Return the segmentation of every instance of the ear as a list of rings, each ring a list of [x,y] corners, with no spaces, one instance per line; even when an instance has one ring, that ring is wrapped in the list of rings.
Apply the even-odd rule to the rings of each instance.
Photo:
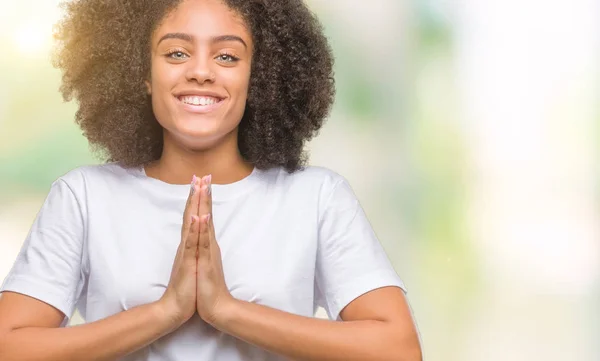
[[[151,84],[149,80],[146,80],[145,83],[147,90],[147,94],[150,95],[152,94],[151,88]]]

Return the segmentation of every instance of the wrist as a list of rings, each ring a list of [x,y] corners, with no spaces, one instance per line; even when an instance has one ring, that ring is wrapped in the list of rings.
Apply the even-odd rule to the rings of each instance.
[[[215,313],[214,321],[210,324],[217,329],[223,332],[227,332],[227,330],[231,324],[237,317],[238,311],[240,306],[243,301],[238,300],[233,297],[230,297],[225,300],[221,302]]]
[[[170,331],[175,330],[185,322],[177,310],[169,301],[164,299],[161,299],[151,304],[151,305],[155,314],[159,321],[164,327]]]

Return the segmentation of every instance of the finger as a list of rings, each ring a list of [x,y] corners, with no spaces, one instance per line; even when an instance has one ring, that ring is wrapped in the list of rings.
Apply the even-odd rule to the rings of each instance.
[[[199,214],[200,216],[208,214],[212,214],[212,191],[211,193],[212,187],[212,177],[213,176],[209,175],[202,178],[201,183],[201,192],[199,210]]]
[[[182,230],[182,237],[186,238],[191,225],[192,215],[198,215],[199,195],[199,180],[194,174],[190,187],[190,192],[187,200],[186,205],[184,212],[184,220]]]
[[[212,215],[208,214],[200,217],[199,233],[198,256],[198,261],[207,261],[210,257],[210,241],[209,224],[211,216]]]
[[[221,258],[221,250],[216,238],[216,233],[214,228],[213,217],[211,217],[208,223],[209,236],[210,246],[210,254],[211,262],[213,257],[215,257],[219,259]]]
[[[200,200],[199,209],[200,223],[199,246],[199,260],[208,260],[210,257],[210,230],[212,214],[212,194],[211,190],[212,176],[209,175],[202,178],[201,183]]]
[[[195,190],[194,187],[197,183],[197,178],[194,174],[191,182],[190,184],[190,188],[189,193],[186,203],[185,209],[186,211],[189,207],[194,194],[195,194]]]
[[[192,262],[196,262],[196,257],[198,245],[198,239],[200,227],[200,218],[196,215],[192,215],[190,221],[191,226],[188,234],[185,240],[185,245],[184,258]]]
[[[214,225],[214,217],[211,216],[208,223],[209,239],[211,243],[210,242],[210,247],[213,248],[213,252],[216,249],[220,249],[220,248],[217,241],[216,235],[216,231]]]
[[[211,216],[208,223],[208,227],[210,240],[216,242],[216,233],[214,227],[213,218],[215,218]]]
[[[195,174],[193,177],[190,186],[190,190],[184,209],[183,218],[182,237],[186,236],[188,231],[191,224],[191,215],[189,211],[190,207],[191,201],[195,192],[195,184],[197,183]]]
[[[190,215],[194,215],[198,216],[200,197],[201,199],[200,190],[200,179],[194,176],[193,182],[191,188],[191,192],[190,201],[189,205],[188,212],[190,212]]]

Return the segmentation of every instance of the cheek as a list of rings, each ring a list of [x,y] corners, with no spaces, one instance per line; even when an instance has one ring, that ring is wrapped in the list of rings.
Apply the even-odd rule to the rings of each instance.
[[[176,80],[178,76],[178,72],[176,68],[171,67],[166,64],[158,62],[153,62],[151,69],[151,81],[153,93],[158,96],[163,96],[165,91],[168,91]]]
[[[150,79],[151,89],[152,107],[156,118],[162,125],[162,120],[167,119],[169,112],[169,103],[171,100],[171,91],[179,76],[177,70],[163,63],[153,61],[151,68],[151,81]]]
[[[245,106],[249,88],[250,77],[248,73],[244,72],[242,74],[238,73],[233,76],[227,79],[230,89],[234,96],[236,100],[236,106]]]
[[[234,114],[234,118],[241,119],[245,111],[248,97],[248,90],[249,81],[245,80],[238,83],[236,88],[235,101],[232,108],[232,113]]]

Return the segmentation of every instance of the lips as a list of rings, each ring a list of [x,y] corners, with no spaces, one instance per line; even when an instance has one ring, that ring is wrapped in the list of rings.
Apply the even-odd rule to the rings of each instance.
[[[187,112],[204,114],[209,113],[221,106],[225,99],[225,97],[213,92],[208,92],[204,91],[200,92],[188,92],[184,92],[174,95],[183,108]]]
[[[186,104],[198,106],[205,106],[214,104],[219,102],[223,100],[221,99],[216,97],[208,96],[203,96],[188,95],[184,96],[179,96],[178,99],[182,102]]]

